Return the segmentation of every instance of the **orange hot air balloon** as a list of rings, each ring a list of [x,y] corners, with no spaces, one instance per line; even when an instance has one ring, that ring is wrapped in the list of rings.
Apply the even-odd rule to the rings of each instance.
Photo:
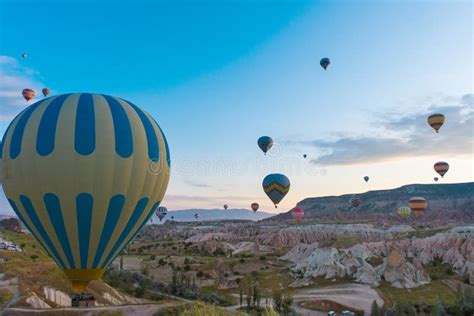
[[[291,210],[291,212],[293,217],[295,221],[295,223],[299,224],[300,223],[304,216],[304,209],[300,207],[296,207]]]
[[[442,114],[437,113],[429,116],[427,120],[428,123],[438,134],[439,130],[444,123],[445,119],[445,116]]]
[[[30,89],[27,88],[22,90],[22,94],[25,99],[27,102],[34,98],[35,94],[35,91],[31,89]]]
[[[441,161],[436,163],[435,162],[434,167],[435,171],[442,177],[444,176],[449,169],[449,164],[445,162]]]
[[[259,208],[259,204],[257,203],[252,203],[251,206],[252,209],[255,213]]]
[[[42,92],[45,97],[49,95],[50,94],[50,90],[48,88],[44,88],[43,87]]]
[[[408,205],[416,217],[421,217],[424,215],[426,208],[427,210],[428,205],[427,200],[422,197],[412,197],[409,201]]]

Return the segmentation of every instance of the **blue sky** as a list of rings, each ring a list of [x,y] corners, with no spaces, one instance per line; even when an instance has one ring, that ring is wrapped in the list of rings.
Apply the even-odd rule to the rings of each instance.
[[[19,92],[25,87],[40,88],[47,85],[54,93],[77,92],[98,92],[120,96],[140,105],[157,119],[169,139],[173,163],[173,173],[165,202],[170,208],[219,207],[226,202],[232,207],[248,207],[252,201],[260,202],[264,209],[273,211],[261,188],[261,182],[266,173],[283,172],[289,176],[293,186],[280,208],[286,210],[305,197],[347,193],[393,187],[408,183],[431,183],[434,173],[431,166],[438,160],[449,160],[452,167],[444,182],[473,181],[473,120],[472,3],[468,1],[262,1],[89,1],[53,2],[0,0],[0,105],[0,134],[4,131],[8,123],[24,105]],[[425,122],[426,114],[441,109],[450,115],[438,139]],[[276,143],[273,153],[264,158],[255,143],[260,135],[271,135]],[[326,72],[319,67],[319,58],[331,57],[332,63]],[[366,173],[372,177],[369,185],[361,180]],[[25,61],[19,57],[24,51],[29,55]],[[308,159],[302,160],[302,153],[308,153]]]

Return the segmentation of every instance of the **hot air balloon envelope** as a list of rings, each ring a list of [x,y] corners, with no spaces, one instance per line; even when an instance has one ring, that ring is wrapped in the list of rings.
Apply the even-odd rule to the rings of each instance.
[[[434,164],[434,170],[442,177],[446,174],[449,169],[449,164],[441,161]]]
[[[301,221],[304,216],[304,209],[300,207],[296,207],[291,210],[291,212],[293,217],[296,223],[301,223]]]
[[[255,213],[259,208],[259,204],[257,203],[252,203],[251,206],[252,209]]]
[[[13,210],[27,228],[70,279],[76,291],[83,292],[91,280],[99,279],[107,267],[122,251],[148,221],[162,200],[168,185],[170,162],[169,150],[164,134],[151,116],[132,103],[119,98],[101,94],[75,93],[46,98],[31,105],[13,119],[3,138],[1,149],[3,189]]]
[[[410,216],[411,214],[411,209],[408,207],[406,206],[402,206],[398,208],[397,213],[400,217],[406,218]]]
[[[369,181],[369,177],[368,176],[364,176],[364,181],[367,182]]]
[[[165,207],[160,206],[156,211],[156,214],[160,221],[160,223],[165,216],[166,218],[166,216],[168,212],[167,208]]]
[[[285,175],[281,174],[268,174],[264,179],[262,184],[264,191],[276,207],[279,202],[283,199],[288,192],[290,188],[290,181]]]
[[[428,123],[438,134],[439,130],[444,123],[445,119],[445,116],[442,114],[437,113],[429,116],[427,120]]]
[[[424,198],[420,197],[412,197],[409,201],[408,205],[413,213],[414,213],[415,217],[420,217],[424,215],[425,210],[426,210],[428,205],[426,200]]]
[[[331,63],[329,58],[325,57],[326,58],[322,58],[320,61],[320,64],[323,69],[326,70],[327,68],[330,64]]]
[[[268,136],[263,136],[258,139],[258,145],[262,151],[266,154],[268,150],[272,147],[273,143],[273,139]]]
[[[360,206],[361,202],[361,199],[357,197],[354,197],[350,199],[350,202],[353,207],[358,208],[356,207]]]
[[[31,89],[23,89],[22,91],[22,95],[27,102],[34,98],[35,94],[35,91]]]
[[[42,92],[44,96],[48,96],[50,94],[50,90],[48,88],[44,88],[43,87]]]

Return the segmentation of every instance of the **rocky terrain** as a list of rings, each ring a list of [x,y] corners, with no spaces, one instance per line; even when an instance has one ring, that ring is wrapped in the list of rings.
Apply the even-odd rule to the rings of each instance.
[[[467,275],[470,283],[474,284],[474,226],[454,228],[446,232],[439,233],[429,237],[369,242],[364,242],[345,249],[338,249],[331,247],[321,247],[318,242],[298,244],[279,259],[287,262],[297,279],[292,286],[309,285],[315,277],[333,278],[340,277],[351,277],[355,282],[368,284],[376,286],[383,280],[388,282],[396,288],[413,288],[430,282],[430,278],[422,266],[438,261],[450,265],[455,273],[461,275]]]
[[[375,190],[357,194],[347,194],[339,196],[333,196],[309,198],[300,201],[297,205],[305,210],[305,221],[319,220],[344,221],[362,219],[370,219],[381,224],[391,224],[404,221],[396,216],[395,211],[399,206],[407,205],[409,199],[414,196],[424,197],[428,202],[428,209],[424,218],[418,220],[418,222],[428,224],[434,227],[450,222],[471,222],[474,217],[474,182],[467,183],[445,184],[412,184],[389,190]],[[292,220],[289,211],[276,216],[264,219],[264,223],[269,224]],[[355,210],[350,207],[349,200],[355,195],[362,200],[362,205]]]

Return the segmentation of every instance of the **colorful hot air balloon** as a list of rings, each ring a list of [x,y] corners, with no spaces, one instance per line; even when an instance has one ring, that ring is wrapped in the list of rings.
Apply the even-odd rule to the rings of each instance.
[[[156,214],[160,221],[161,222],[163,218],[167,215],[168,211],[166,207],[161,207],[161,206],[156,210]]]
[[[162,200],[168,185],[170,169],[170,154],[165,136],[153,118],[134,104],[119,98],[101,94],[75,93],[46,98],[31,105],[13,119],[4,136],[0,146],[1,172],[4,192],[12,208],[23,223],[72,282],[73,288],[78,292],[84,291],[90,281],[99,279],[109,265],[122,251],[148,221]]]
[[[263,136],[258,139],[258,145],[265,155],[269,149],[272,147],[273,143],[273,139],[268,136]]]
[[[303,158],[307,159],[305,158],[307,158],[307,154],[303,154]]]
[[[26,88],[28,89],[22,89],[22,94],[25,100],[28,102],[32,99],[33,99],[35,95],[35,91],[31,89]]]
[[[290,181],[285,175],[281,174],[268,174],[264,179],[262,184],[264,191],[270,199],[274,204],[276,209],[278,203],[283,199],[288,192],[290,188]]]
[[[252,209],[255,213],[259,208],[259,204],[257,203],[252,203],[251,206]]]
[[[426,200],[424,198],[420,197],[412,197],[409,201],[408,205],[413,213],[414,213],[415,217],[420,217],[424,215],[425,210],[426,210],[428,205]]]
[[[50,94],[50,90],[48,88],[44,88],[43,87],[42,92],[45,97],[49,95]]]
[[[369,177],[368,176],[364,176],[364,181],[367,182],[369,181]]]
[[[398,208],[397,213],[400,217],[406,218],[410,216],[411,214],[411,209],[408,207],[406,206],[402,206]]]
[[[437,113],[429,116],[427,120],[428,124],[434,129],[435,129],[436,133],[438,133],[445,120],[445,116],[442,114]]]
[[[357,197],[352,197],[350,200],[350,202],[352,206],[352,207],[356,208],[360,206],[361,202],[361,199]]]
[[[226,211],[228,209],[228,205],[227,204],[223,204],[225,205],[223,206]]]
[[[449,164],[441,161],[434,164],[434,170],[442,177],[444,176],[449,169]]]
[[[22,55],[21,55],[23,59],[26,59],[27,58],[27,54],[26,53],[22,53]]]
[[[439,178],[438,177],[434,177],[434,181],[437,182],[438,182]]]
[[[299,224],[304,216],[304,209],[300,207],[296,207],[291,210],[291,213],[295,221],[295,223]]]
[[[329,58],[325,57],[326,58],[322,58],[320,61],[320,64],[323,69],[326,70],[327,68],[330,64],[331,63]]]

